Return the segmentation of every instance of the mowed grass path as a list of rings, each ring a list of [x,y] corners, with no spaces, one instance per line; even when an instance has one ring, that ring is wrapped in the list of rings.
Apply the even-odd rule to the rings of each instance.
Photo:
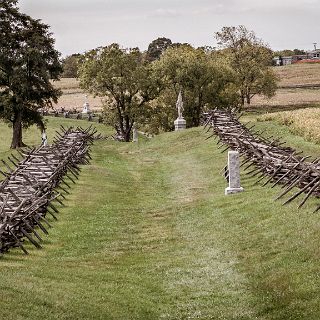
[[[0,258],[0,318],[7,319],[293,319],[320,319],[320,269],[319,260],[320,222],[319,215],[310,213],[317,201],[313,200],[301,211],[296,210],[297,203],[284,207],[271,199],[281,191],[253,184],[255,180],[242,176],[245,193],[224,197],[225,181],[219,173],[226,161],[226,154],[221,154],[213,139],[205,140],[207,136],[200,127],[177,133],[167,133],[137,144],[97,141],[92,149],[92,164],[84,167],[78,182],[72,189],[60,212],[58,221],[45,239],[42,250],[33,249],[29,245],[30,255],[25,257],[18,249]],[[270,132],[285,136],[289,143],[319,154],[320,148],[290,134],[286,129],[271,123],[257,123],[259,127],[268,126]],[[49,124],[53,130],[59,122],[53,118]]]

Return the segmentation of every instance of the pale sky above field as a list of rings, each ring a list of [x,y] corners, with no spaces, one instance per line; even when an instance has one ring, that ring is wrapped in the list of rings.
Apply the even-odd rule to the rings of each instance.
[[[217,46],[213,34],[224,26],[236,26],[241,24],[252,30],[275,50],[300,48],[309,50],[313,49],[313,42],[317,42],[320,49],[320,0],[20,0],[19,5],[22,11],[49,24],[56,39],[56,47],[64,56],[73,53],[81,53],[87,50],[116,42],[125,47],[138,47],[143,50],[147,49],[148,44],[154,39],[164,36],[169,38],[174,42],[187,42],[195,46],[201,46],[206,45]]]

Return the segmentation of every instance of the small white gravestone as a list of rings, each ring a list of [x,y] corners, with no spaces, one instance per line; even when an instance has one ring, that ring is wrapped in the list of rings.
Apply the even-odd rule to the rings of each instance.
[[[85,97],[86,97],[86,100],[83,106],[83,109],[82,114],[87,114],[91,113],[89,104],[87,100],[88,98],[87,94]]]
[[[243,189],[240,185],[240,172],[239,157],[239,153],[236,151],[229,151],[228,154],[228,160],[229,180],[229,185],[230,186],[225,189],[225,195],[241,192],[243,191]]]
[[[46,132],[44,131],[43,131],[41,136],[42,140],[42,146],[47,146],[48,145]]]
[[[138,132],[137,128],[133,128],[133,142],[138,142]]]
[[[186,129],[186,121],[183,117],[182,113],[183,109],[183,103],[181,89],[178,96],[177,104],[176,102],[176,107],[178,111],[178,117],[174,122],[175,127],[175,131],[183,130]]]

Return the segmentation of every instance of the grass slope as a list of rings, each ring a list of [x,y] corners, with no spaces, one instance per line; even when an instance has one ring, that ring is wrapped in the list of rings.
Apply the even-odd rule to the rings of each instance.
[[[224,193],[226,183],[219,173],[226,161],[226,155],[218,150],[213,139],[205,140],[206,134],[199,128],[177,133],[167,133],[137,144],[98,141],[92,149],[93,164],[83,167],[79,181],[72,189],[49,236],[45,238],[43,250],[30,249],[31,254],[25,257],[18,249],[0,258],[0,303],[1,317],[5,319],[248,319],[319,319],[320,311],[319,276],[320,272],[319,259],[320,224],[318,214],[309,214],[318,201],[312,200],[303,210],[296,211],[297,202],[282,208],[281,203],[272,200],[281,190],[255,185],[253,180],[243,175],[244,193],[226,197]],[[319,147],[291,134],[288,129],[271,122],[257,123],[257,129],[267,127],[269,133],[285,137],[289,144],[316,155],[320,153]],[[58,125],[57,119],[49,119],[52,132]]]

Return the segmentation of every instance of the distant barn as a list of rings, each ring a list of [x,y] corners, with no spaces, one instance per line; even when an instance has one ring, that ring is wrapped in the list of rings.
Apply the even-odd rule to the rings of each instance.
[[[288,65],[296,63],[320,63],[320,49],[315,49],[317,50],[310,51],[303,55],[283,56],[274,57],[273,60],[273,64],[277,66],[281,66]]]

